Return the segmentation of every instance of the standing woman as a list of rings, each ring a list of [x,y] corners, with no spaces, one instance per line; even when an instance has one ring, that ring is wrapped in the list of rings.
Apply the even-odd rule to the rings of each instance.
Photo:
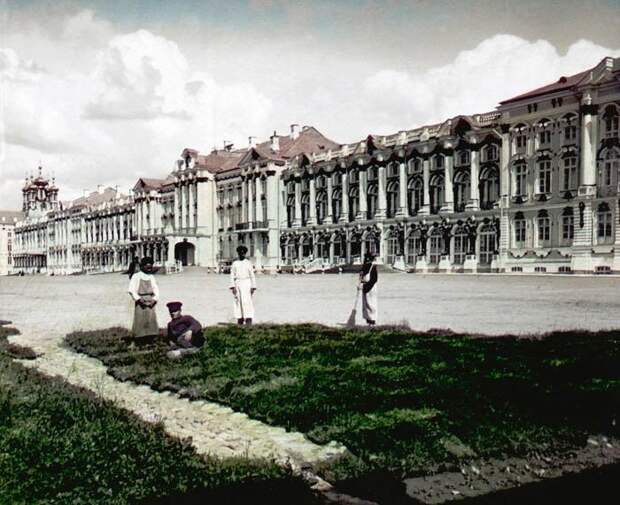
[[[375,325],[378,314],[378,290],[377,285],[378,277],[376,265],[374,263],[375,256],[369,253],[365,256],[365,260],[360,275],[360,281],[362,288],[362,302],[363,316],[369,325]]]
[[[130,280],[128,291],[134,301],[135,305],[132,331],[135,338],[143,342],[151,340],[159,334],[159,329],[156,316],[155,307],[159,298],[159,290],[153,274],[153,259],[149,257],[144,257],[140,262],[140,271],[133,274]]]
[[[238,324],[251,324],[254,317],[254,309],[252,296],[256,289],[256,282],[253,267],[250,261],[246,259],[247,249],[245,246],[239,246],[236,250],[240,259],[233,261],[230,272],[230,288],[234,297],[234,313]]]

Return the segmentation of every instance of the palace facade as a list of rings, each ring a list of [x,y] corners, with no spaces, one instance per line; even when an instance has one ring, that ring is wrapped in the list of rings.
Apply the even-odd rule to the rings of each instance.
[[[443,122],[384,136],[371,135],[355,143],[342,145],[327,138],[315,128],[292,125],[289,135],[273,134],[267,142],[257,143],[252,136],[246,148],[237,149],[230,144],[206,154],[186,148],[166,178],[140,178],[128,197],[108,188],[59,207],[56,187],[41,176],[27,180],[23,191],[25,219],[16,228],[16,263],[20,268],[58,273],[125,269],[132,255],[151,255],[162,266],[178,262],[220,269],[234,258],[237,245],[245,244],[258,269],[268,271],[302,268],[308,271],[334,269],[359,262],[368,251],[376,254],[382,263],[400,270],[422,272],[620,272],[620,202],[618,173],[620,168],[620,59],[605,58],[593,68],[501,102],[495,111],[451,118]]]

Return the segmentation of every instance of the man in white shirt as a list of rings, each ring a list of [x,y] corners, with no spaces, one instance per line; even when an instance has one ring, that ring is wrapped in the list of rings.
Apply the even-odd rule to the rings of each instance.
[[[240,259],[233,261],[230,272],[230,288],[234,297],[234,313],[237,320],[238,324],[251,324],[254,317],[254,309],[252,296],[256,289],[256,281],[253,267],[250,261],[246,259],[247,249],[245,246],[240,246],[236,249]]]

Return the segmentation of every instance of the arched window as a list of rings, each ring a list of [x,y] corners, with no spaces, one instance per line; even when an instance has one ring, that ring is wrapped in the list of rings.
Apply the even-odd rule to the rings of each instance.
[[[462,151],[458,151],[456,159],[457,161],[457,165],[460,166],[465,166],[470,164],[470,152],[466,150],[460,150]]]
[[[485,147],[484,148],[482,152],[482,161],[484,162],[497,161],[498,159],[498,149],[496,144],[490,144]]]
[[[562,191],[567,191],[576,190],[578,186],[577,158],[573,153],[572,153],[566,156],[562,160]]]
[[[386,260],[388,265],[392,265],[395,263],[397,255],[399,254],[399,243],[398,232],[394,231],[391,231],[387,238],[387,251]]]
[[[377,210],[378,192],[378,187],[376,183],[368,184],[367,193],[367,219],[373,219],[375,215]]]
[[[317,258],[321,258],[325,260],[329,260],[330,250],[330,243],[328,235],[322,235],[317,242]]]
[[[496,248],[496,231],[493,225],[488,224],[482,226],[479,231],[480,243],[480,251],[479,260],[481,264],[491,264]]]
[[[444,249],[444,237],[442,231],[439,227],[436,227],[431,231],[429,241],[430,241],[429,248],[429,260],[430,264],[436,265],[440,262]]]
[[[411,265],[415,265],[418,256],[422,254],[422,242],[421,233],[419,230],[415,230],[410,232],[407,238],[406,243],[406,260],[407,264]]]
[[[440,170],[444,168],[444,156],[440,154],[437,154],[433,159],[433,169],[436,170]]]
[[[337,232],[332,236],[332,240],[334,251],[334,259],[339,258],[346,258],[346,242],[344,234]]]
[[[326,189],[327,185],[327,181],[325,176],[323,175],[318,175],[315,180],[315,185],[317,190]]]
[[[548,159],[542,159],[537,162],[537,194],[544,194],[551,193],[551,182],[552,178],[551,161]]]
[[[551,226],[550,219],[546,210],[542,210],[538,212],[537,221],[537,225],[538,247],[546,247],[550,246],[551,240]]]
[[[374,233],[370,232],[366,234],[364,241],[365,243],[365,253],[367,254],[369,253],[379,257],[380,253],[380,242],[379,237]]]
[[[443,205],[444,201],[444,179],[442,175],[435,174],[430,181],[430,197],[431,213],[436,214]]]
[[[339,188],[335,188],[332,193],[332,211],[333,213],[332,218],[334,223],[337,223],[341,215],[342,211],[342,190]]]
[[[617,138],[619,135],[619,117],[617,109],[613,105],[609,105],[606,109],[602,117],[603,125],[603,133],[605,138]]]
[[[399,177],[399,167],[398,163],[392,162],[387,165],[387,177],[390,178],[394,178]]]
[[[399,207],[399,180],[394,180],[389,182],[386,189],[387,205],[387,217],[389,218],[394,217]]]
[[[463,212],[470,197],[471,191],[470,175],[466,170],[462,170],[457,172],[454,178],[454,192],[455,212]]]
[[[598,206],[597,213],[597,243],[603,244],[613,243],[613,234],[612,213],[608,204],[604,202]]]
[[[468,249],[468,234],[463,226],[458,226],[454,231],[453,253],[454,259],[454,263],[458,265],[464,264],[465,259]]]
[[[350,238],[350,242],[351,260],[354,264],[356,259],[360,260],[361,252],[361,234],[353,233]]]
[[[408,179],[408,212],[410,216],[415,216],[424,204],[424,186],[423,179],[419,176]]]
[[[348,199],[349,199],[348,203],[349,209],[349,221],[355,220],[359,207],[359,188],[356,186],[350,186],[349,189]]]
[[[493,166],[483,169],[480,175],[480,205],[483,210],[491,209],[495,203],[499,198],[499,173],[497,167]]]
[[[576,114],[570,114],[564,115],[563,119],[564,123],[563,130],[563,144],[576,144],[577,140],[577,118]]]
[[[289,228],[293,226],[294,221],[295,217],[295,183],[291,181],[287,185],[287,197],[286,201],[287,215],[287,224]],[[247,212],[247,206],[246,209]]]
[[[571,245],[573,241],[574,235],[574,213],[572,207],[567,207],[563,210],[561,218],[562,240],[562,245]]]
[[[514,166],[514,196],[526,196],[527,193],[526,178],[527,171],[525,161],[519,160]]]
[[[539,148],[545,148],[549,146],[551,142],[551,134],[552,122],[546,119],[542,119],[537,126],[538,134],[538,140]]]
[[[317,193],[316,201],[317,223],[321,225],[324,221],[327,214],[327,194],[325,189],[320,189]]]
[[[421,174],[423,170],[422,164],[422,160],[418,158],[412,158],[414,159],[410,159],[407,163],[407,175]]]
[[[607,149],[603,156],[603,160],[601,168],[599,171],[599,186],[612,187],[617,184],[618,176],[618,172],[620,168],[620,152],[616,149]]]
[[[301,238],[300,244],[301,246],[301,250],[302,258],[309,258],[312,253],[312,238],[309,236],[304,234]]]
[[[514,235],[515,246],[520,248],[525,246],[526,238],[526,222],[522,213],[518,211],[515,215],[513,223]]]
[[[306,226],[309,217],[310,205],[310,196],[308,192],[303,192],[301,198],[301,220],[302,226]]]

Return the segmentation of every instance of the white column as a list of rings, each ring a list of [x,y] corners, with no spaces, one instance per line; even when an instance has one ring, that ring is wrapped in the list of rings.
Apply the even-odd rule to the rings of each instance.
[[[480,154],[479,150],[475,148],[471,150],[471,157],[470,161],[471,165],[470,178],[470,200],[466,206],[467,210],[479,210],[479,159]]]
[[[407,190],[407,180],[406,165],[404,161],[399,163],[399,207],[396,213],[397,216],[406,216],[408,213]]]
[[[386,183],[387,185],[385,166],[380,164],[378,171],[378,204],[376,213],[375,218],[380,219],[385,218],[387,212],[386,189]]]
[[[594,154],[596,151],[594,131],[596,120],[593,121],[591,101],[590,95],[586,94],[582,102],[583,111],[581,121],[581,144],[580,148],[581,158],[581,185],[586,186],[595,186],[596,182],[596,162]],[[594,192],[588,189],[588,192]]]
[[[348,196],[349,188],[347,172],[343,171],[341,175],[342,198],[341,213],[339,220],[341,222],[348,222],[349,216],[349,204]]]
[[[359,199],[358,211],[356,219],[367,219],[367,170],[360,170],[358,173],[358,177]]]
[[[445,156],[444,177],[444,203],[439,212],[446,212],[450,213],[454,212],[454,205],[453,198],[454,200],[453,185],[453,163],[454,158],[452,154]]]
[[[297,227],[301,226],[301,181],[296,179],[295,184],[295,214],[293,222],[293,227]]]
[[[190,183],[187,187],[188,194],[189,212],[189,225],[191,229],[196,226],[194,210],[194,189],[195,185]],[[158,227],[157,226],[156,221],[154,224],[154,228]]]
[[[251,224],[255,219],[253,200],[253,189],[254,183],[253,179],[249,178],[248,177],[247,184],[248,206],[248,220]]]
[[[330,174],[327,178],[327,210],[324,223],[332,223],[333,219],[333,206],[332,204],[333,182],[332,180],[333,174]]]
[[[247,193],[247,189],[246,180],[242,178],[241,183],[241,188],[242,192],[241,196],[242,212],[242,216],[241,221],[244,222],[248,222],[248,215],[247,208],[248,210]]]
[[[423,215],[430,215],[430,159],[427,155],[423,160],[423,173],[424,195],[424,203],[421,207],[418,214]]]
[[[256,177],[255,182],[256,205],[255,206],[255,221],[263,221],[261,200],[262,194],[262,190],[261,181],[260,177]],[[258,246],[260,244],[256,244],[256,247],[260,249]]]
[[[309,184],[310,190],[309,197],[310,201],[309,210],[309,218],[307,224],[309,226],[315,225],[317,221],[316,220],[316,184],[314,175],[310,176]]]

